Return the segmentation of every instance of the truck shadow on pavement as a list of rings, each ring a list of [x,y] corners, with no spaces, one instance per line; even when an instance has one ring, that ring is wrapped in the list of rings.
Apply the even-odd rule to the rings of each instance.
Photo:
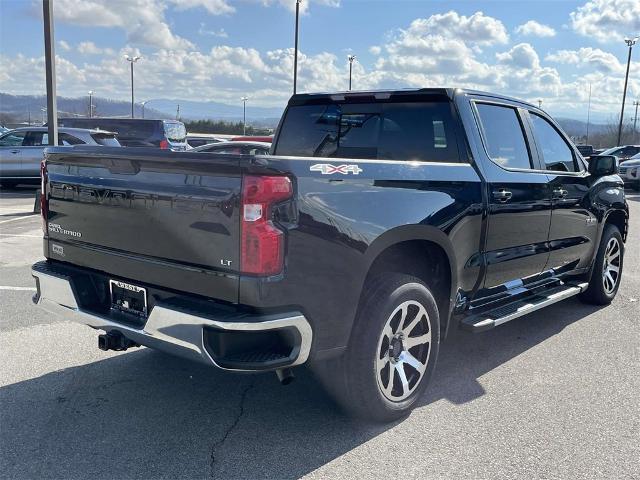
[[[274,375],[234,375],[141,348],[108,359],[54,372],[0,389],[0,472],[0,476],[12,478],[251,478],[299,478],[392,428],[402,429],[402,422],[383,426],[366,424],[343,417],[307,371],[297,372],[297,381],[286,387],[280,387]],[[445,401],[460,404],[471,402],[486,393],[477,378],[561,332],[567,326],[596,311],[596,307],[585,306],[576,300],[570,300],[479,335],[455,331],[442,346],[440,360],[432,385],[414,416],[434,402]]]

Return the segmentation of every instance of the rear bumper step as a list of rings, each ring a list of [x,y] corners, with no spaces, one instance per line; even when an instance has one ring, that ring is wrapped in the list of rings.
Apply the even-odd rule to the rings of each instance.
[[[32,273],[36,280],[37,290],[34,301],[38,306],[52,313],[61,315],[82,324],[107,332],[118,332],[132,342],[218,367],[225,370],[242,371],[266,371],[292,367],[307,362],[311,348],[312,332],[310,324],[302,314],[295,312],[282,314],[254,315],[239,312],[237,316],[224,315],[224,321],[194,312],[181,310],[173,306],[156,304],[143,326],[126,325],[108,317],[84,310],[80,306],[70,278],[46,268],[46,261],[33,266]]]
[[[497,326],[528,314],[545,307],[573,296],[579,294],[587,288],[588,283],[582,283],[576,285],[566,284],[548,289],[539,293],[495,309],[471,316],[463,320],[460,324],[462,329],[476,333],[482,332],[493,328]]]

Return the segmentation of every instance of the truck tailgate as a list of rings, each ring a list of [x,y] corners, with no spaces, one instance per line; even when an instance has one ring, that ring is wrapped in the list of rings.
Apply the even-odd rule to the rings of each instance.
[[[97,148],[62,149],[47,150],[47,177],[46,184],[48,241],[45,246],[47,256],[51,259],[68,262],[146,284],[198,294],[230,302],[238,301],[239,231],[240,227],[239,208],[241,185],[240,156],[166,152],[155,149]]]

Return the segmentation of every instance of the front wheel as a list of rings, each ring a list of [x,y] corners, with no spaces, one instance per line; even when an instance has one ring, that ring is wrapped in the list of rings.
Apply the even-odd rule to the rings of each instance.
[[[580,296],[583,301],[587,303],[599,305],[607,305],[611,303],[618,291],[620,284],[622,273],[624,254],[624,245],[622,236],[617,228],[612,225],[606,225],[601,240],[594,264],[593,271],[588,287]]]
[[[390,273],[369,282],[358,313],[347,352],[340,358],[322,365],[316,371],[321,380],[343,408],[350,413],[361,418],[381,422],[393,421],[408,414],[426,389],[434,370],[439,348],[440,320],[437,304],[430,290],[421,280],[407,275]]]

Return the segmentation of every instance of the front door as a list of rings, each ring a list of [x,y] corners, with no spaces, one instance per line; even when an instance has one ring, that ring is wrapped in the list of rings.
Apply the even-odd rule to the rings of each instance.
[[[493,288],[504,284],[508,287],[519,285],[523,278],[535,277],[544,270],[549,254],[547,242],[551,219],[551,194],[546,173],[534,168],[532,149],[528,143],[524,118],[525,112],[515,106],[492,103],[476,102],[475,106],[480,122],[484,145],[490,161],[483,162],[485,169],[484,174],[488,184],[489,212],[487,237],[484,253],[486,268],[484,288]]]
[[[0,178],[10,178],[21,177],[22,167],[21,161],[22,153],[22,146],[25,135],[25,131],[18,131],[14,132],[8,132],[0,137]]]
[[[546,269],[571,270],[588,266],[597,240],[597,219],[589,210],[589,177],[583,164],[579,160],[576,153],[559,129],[550,121],[537,113],[529,112],[533,134],[539,155],[548,174],[552,196],[552,212],[549,236],[550,254]]]

